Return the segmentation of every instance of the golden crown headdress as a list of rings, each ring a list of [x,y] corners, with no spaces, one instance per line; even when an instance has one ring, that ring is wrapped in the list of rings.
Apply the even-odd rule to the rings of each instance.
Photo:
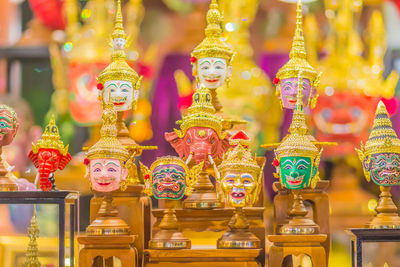
[[[207,24],[205,31],[205,37],[203,41],[195,48],[191,54],[191,57],[197,59],[201,58],[210,57],[223,58],[227,60],[227,64],[230,64],[233,56],[233,52],[231,48],[222,40],[222,28],[223,18],[218,8],[217,0],[212,0],[208,11],[206,16]],[[192,59],[192,63],[196,62]]]
[[[374,121],[372,129],[369,138],[366,143],[364,147],[361,142],[361,146],[360,150],[356,149],[360,157],[361,161],[367,156],[374,154],[383,153],[400,153],[400,141],[396,133],[392,127],[392,124],[385,106],[381,100],[377,107]]]
[[[307,56],[305,48],[305,45],[302,27],[302,7],[301,0],[298,0],[297,9],[297,15],[296,28],[289,56],[290,58],[288,62],[284,66],[280,68],[275,77],[280,80],[273,82],[278,83],[283,79],[292,78],[296,78],[301,70],[304,79],[305,78],[309,79],[312,86],[317,88],[319,81],[319,76],[316,70],[311,66],[307,60]]]
[[[139,76],[134,69],[130,67],[126,60],[127,59],[124,47],[121,49],[114,49],[111,56],[112,62],[99,74],[98,79],[100,90],[102,89],[105,82],[113,80],[117,80],[130,81],[137,90],[139,90],[141,82],[142,77]],[[112,39],[121,38],[127,40],[127,38],[123,26],[123,22],[121,8],[121,1],[117,0],[117,10],[116,14],[114,30],[111,36]]]
[[[128,150],[123,147],[117,138],[117,129],[116,125],[117,119],[117,113],[111,103],[107,103],[103,105],[102,123],[102,127],[100,132],[101,136],[99,140],[93,146],[88,149],[86,157],[90,160],[92,159],[105,158],[118,159],[125,164],[129,160],[130,156]]]
[[[65,156],[68,152],[68,149],[69,145],[64,146],[64,144],[62,140],[60,140],[59,130],[55,122],[55,118],[52,114],[49,124],[46,126],[45,131],[37,142],[36,145],[32,142],[32,150],[34,154],[38,153],[39,149],[44,148],[50,149],[54,149],[58,150],[61,154]]]
[[[206,88],[201,85],[193,95],[193,100],[192,104],[188,109],[188,113],[185,117],[184,115],[182,120],[176,122],[180,125],[180,130],[173,129],[181,139],[189,128],[196,127],[205,127],[214,129],[218,135],[220,139],[224,139],[228,132],[223,132],[222,125],[222,119],[215,114],[215,109],[212,104],[212,96],[208,88]]]
[[[258,165],[257,161],[255,156],[253,157],[250,150],[240,142],[235,141],[235,146],[231,148],[225,153],[222,161],[218,168],[220,172],[232,171],[236,171],[256,173],[260,172],[261,166]]]

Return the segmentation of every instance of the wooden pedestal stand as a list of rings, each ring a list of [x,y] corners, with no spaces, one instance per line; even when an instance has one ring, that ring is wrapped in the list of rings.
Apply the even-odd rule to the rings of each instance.
[[[329,214],[329,200],[328,195],[326,191],[329,185],[329,181],[323,180],[319,181],[314,189],[309,188],[307,189],[300,190],[303,200],[311,202],[313,211],[313,220],[320,228],[320,233],[327,235],[326,239],[322,244],[325,249],[326,257],[326,261],[328,261],[330,248],[330,237]],[[293,203],[293,195],[278,182],[274,182],[273,186],[274,190],[278,192],[274,199],[274,233],[276,234],[281,226],[288,222],[288,218],[289,208],[291,207],[291,203]]]
[[[218,239],[217,244],[217,248],[222,249],[230,248],[239,249],[258,249],[261,247],[260,240],[254,234],[250,232],[249,228],[249,224],[242,208],[236,208],[233,216],[228,225],[230,229],[223,234],[221,238]]]
[[[134,236],[130,235],[124,236],[83,236],[78,238],[79,243],[84,245],[84,248],[81,249],[79,255],[79,267],[92,267],[95,260],[97,256],[101,256],[107,264],[112,262],[112,257],[118,257],[121,261],[122,267],[132,267],[139,266],[137,262],[137,254],[136,249],[131,246],[135,240]],[[108,266],[113,266],[111,265],[105,265]]]
[[[144,266],[149,267],[171,267],[169,266],[178,267],[203,267],[207,266],[218,267],[259,267],[260,263],[256,259],[262,250],[260,249],[184,249],[180,250],[146,250],[144,257]]]
[[[398,210],[392,199],[392,196],[390,192],[391,187],[386,187],[380,186],[380,190],[381,192],[379,196],[378,206],[375,209],[377,213],[370,223],[368,225],[369,228],[378,229],[400,229],[400,218],[398,214]]]
[[[198,182],[193,186],[194,190],[191,196],[188,197],[183,203],[183,207],[187,209],[208,209],[219,208],[223,206],[223,204],[217,198],[216,190],[210,180],[209,173],[206,171],[202,171],[199,175]]]
[[[199,251],[195,249],[200,247],[215,248],[216,246],[216,242],[226,230],[228,227],[228,223],[234,214],[234,208],[196,209],[185,209],[177,208],[175,210],[177,219],[179,223],[179,228],[184,235],[191,240],[192,246],[192,251]],[[246,215],[247,220],[249,224],[249,231],[256,236],[256,238],[260,240],[261,249],[265,249],[265,230],[263,222],[264,208],[262,207],[247,207],[243,209]],[[165,211],[161,209],[156,209],[152,212],[156,220],[153,226],[153,235],[157,234],[157,231],[160,231],[160,225]],[[238,257],[244,253],[243,251],[249,251],[249,249],[232,250],[230,257],[236,257],[237,252]],[[256,256],[258,261],[263,267],[265,262],[265,254],[261,253]],[[164,255],[161,251],[156,257],[168,256],[166,251]],[[215,251],[225,251],[225,249],[215,249]],[[181,251],[188,251],[186,250],[180,250],[175,252],[177,254]],[[200,265],[203,266],[215,266],[211,264],[212,265]]]
[[[173,206],[174,201],[166,201],[167,208],[164,210],[164,214],[161,221],[160,226],[159,224],[160,229],[153,237],[149,243],[149,248],[152,249],[191,249],[191,241],[187,238],[179,231],[178,222]]]
[[[3,162],[2,155],[2,148],[0,145],[0,191],[17,191],[18,189],[17,185],[11,181],[9,177],[7,177],[8,172],[5,167]]]
[[[290,220],[277,229],[278,235],[271,235],[267,237],[273,244],[269,250],[269,261],[270,267],[282,267],[286,256],[294,255],[298,256],[302,254],[306,254],[311,258],[313,266],[323,267],[327,267],[327,260],[325,250],[321,243],[325,241],[328,235],[320,234],[318,225],[310,218],[306,217],[307,211],[304,205],[301,193],[301,190],[292,190],[293,196],[293,203],[292,208],[289,213]]]
[[[268,238],[273,244],[269,250],[269,267],[287,267],[283,265],[285,257],[292,255],[298,256],[304,254],[310,256],[312,261],[312,266],[321,267],[326,267],[327,265],[325,250],[321,243],[325,241],[327,236],[322,234],[315,235],[269,235]]]
[[[129,185],[125,191],[117,191],[113,192],[113,202],[117,209],[121,218],[130,226],[130,234],[135,235],[134,246],[138,252],[138,258],[139,266],[141,266],[143,251],[146,248],[151,237],[151,199],[147,195],[143,193],[144,187],[143,185]],[[92,222],[96,217],[104,195],[96,192],[94,197],[90,200],[90,221]]]
[[[121,261],[122,267],[131,267],[138,266],[137,263],[136,251],[132,248],[132,244],[135,240],[135,236],[129,234],[129,227],[122,219],[118,217],[118,212],[114,207],[111,193],[105,193],[100,208],[95,220],[87,227],[85,236],[78,237],[78,242],[84,245],[79,254],[80,259],[79,264],[80,267],[89,267],[93,265],[93,263],[97,256],[101,256],[105,262],[112,260],[112,257],[118,257]]]

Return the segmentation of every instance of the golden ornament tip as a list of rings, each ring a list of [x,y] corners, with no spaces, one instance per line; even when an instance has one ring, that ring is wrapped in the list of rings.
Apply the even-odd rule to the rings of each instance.
[[[112,39],[119,38],[127,39],[125,38],[127,38],[126,34],[124,30],[123,24],[123,20],[121,4],[121,0],[117,0],[117,8],[116,12],[115,21],[114,30],[112,34]]]

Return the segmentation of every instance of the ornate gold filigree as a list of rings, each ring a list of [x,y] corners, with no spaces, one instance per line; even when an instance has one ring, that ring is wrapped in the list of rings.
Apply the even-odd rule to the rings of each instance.
[[[227,63],[230,65],[233,57],[233,51],[225,42],[221,40],[222,34],[222,30],[221,26],[223,21],[223,18],[218,8],[217,0],[212,0],[206,17],[207,21],[207,26],[205,30],[205,39],[195,48],[191,54],[191,56],[197,58],[195,59],[202,58],[211,57],[222,58],[226,59]]]
[[[113,80],[120,80],[127,81],[131,81],[136,90],[139,90],[141,83],[141,79],[134,69],[130,67],[126,60],[125,46],[127,45],[128,39],[123,27],[122,19],[121,4],[120,0],[117,0],[117,10],[116,14],[114,30],[111,36],[112,40],[119,38],[125,40],[125,44],[122,49],[114,49],[111,57],[112,61],[109,66],[108,66],[102,71],[98,77],[98,82],[102,84],[108,81]]]
[[[193,101],[192,105],[188,109],[188,113],[181,121],[177,121],[177,124],[180,124],[180,130],[174,129],[174,130],[180,138],[184,137],[188,129],[194,127],[205,127],[214,129],[218,135],[220,139],[224,139],[228,132],[223,132],[222,125],[222,119],[215,114],[215,110],[212,104],[212,96],[207,88],[201,86],[193,95]]]
[[[104,105],[103,110],[102,120],[103,124],[100,132],[101,136],[97,143],[90,148],[89,149],[86,156],[89,160],[94,159],[102,158],[106,158],[119,159],[124,166],[126,166],[130,157],[128,150],[123,147],[117,138],[117,127],[116,129],[117,114],[114,109],[113,104],[109,103]]]
[[[45,131],[37,142],[36,145],[32,142],[32,149],[33,153],[37,154],[40,148],[54,149],[59,150],[60,154],[65,155],[68,153],[68,149],[69,145],[64,146],[64,144],[62,140],[60,140],[59,130],[55,122],[55,118],[53,114],[48,125],[46,126]]]

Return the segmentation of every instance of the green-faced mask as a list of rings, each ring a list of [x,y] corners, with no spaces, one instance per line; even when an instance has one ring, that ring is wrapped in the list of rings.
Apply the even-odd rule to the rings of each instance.
[[[281,182],[286,188],[291,189],[302,189],[308,187],[310,184],[311,179],[316,175],[317,168],[313,166],[310,158],[297,156],[290,157],[284,157],[280,158],[280,176]]]

